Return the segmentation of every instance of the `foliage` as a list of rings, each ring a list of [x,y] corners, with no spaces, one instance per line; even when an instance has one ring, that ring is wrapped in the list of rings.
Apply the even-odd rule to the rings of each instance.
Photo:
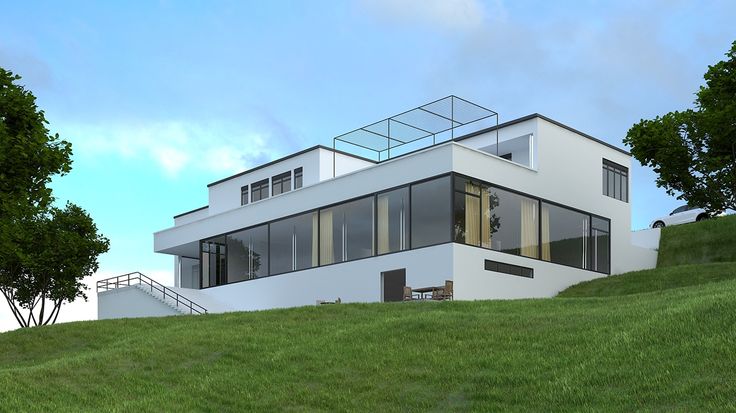
[[[48,132],[44,112],[37,107],[32,93],[16,83],[20,77],[0,67],[0,289],[17,321],[24,327],[55,322],[62,304],[80,297],[86,299],[82,279],[98,270],[97,257],[108,249],[109,242],[97,233],[97,228],[84,210],[72,204],[60,209],[52,206],[53,196],[48,186],[53,176],[67,174],[71,168],[71,144]]]
[[[658,175],[657,185],[666,189],[667,193],[687,201],[691,205],[701,206],[712,214],[727,209],[736,209],[736,40],[726,55],[728,59],[709,67],[705,77],[706,85],[700,87],[695,102],[696,109],[671,112],[651,120],[642,120],[630,128],[624,142],[631,147],[631,153],[642,164],[653,168]]]
[[[23,252],[16,257],[12,265],[2,269],[2,281],[0,290],[7,300],[16,319],[21,326],[44,325],[56,322],[62,303],[74,301],[78,297],[85,299],[83,279],[95,273],[98,268],[97,257],[109,249],[109,241],[97,233],[97,228],[87,213],[76,205],[69,203],[65,209],[51,208],[47,213],[39,214],[23,224],[25,230],[15,235],[14,241],[23,246]]]

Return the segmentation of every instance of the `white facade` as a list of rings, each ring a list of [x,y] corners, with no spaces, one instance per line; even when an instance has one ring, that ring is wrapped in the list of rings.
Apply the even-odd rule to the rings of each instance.
[[[176,286],[199,287],[200,241],[216,236],[265,223],[446,174],[458,174],[525,194],[551,204],[557,204],[610,220],[610,275],[656,265],[656,252],[651,243],[632,245],[629,203],[603,194],[601,165],[604,158],[630,170],[631,158],[627,153],[540,115],[531,115],[493,128],[378,163],[319,147],[308,150],[210,185],[208,207],[176,217],[174,226],[154,233],[154,251],[174,255],[176,263]],[[181,294],[196,301],[195,296],[210,303],[213,310],[254,310],[315,304],[319,300],[350,302],[374,302],[383,300],[382,272],[400,269],[406,270],[406,285],[414,287],[442,285],[447,280],[454,281],[454,298],[463,300],[549,297],[576,283],[608,274],[455,242],[448,241],[438,245],[390,253],[207,288],[179,288]],[[247,205],[241,205],[240,193],[243,186],[303,167],[303,187]],[[533,279],[485,270],[486,259],[533,269]],[[100,310],[100,318],[133,315],[121,310],[118,314]],[[108,296],[100,294],[101,309]]]

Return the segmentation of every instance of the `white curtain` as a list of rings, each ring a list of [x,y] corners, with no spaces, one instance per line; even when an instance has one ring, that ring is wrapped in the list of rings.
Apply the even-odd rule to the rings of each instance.
[[[389,199],[387,195],[379,195],[377,208],[378,226],[377,240],[378,242],[378,254],[390,252],[389,233]]]
[[[537,201],[526,198],[521,198],[521,255],[533,258],[538,258],[538,246],[537,233],[538,229],[537,222]]]
[[[320,264],[330,264],[334,262],[334,251],[333,228],[333,211],[329,210],[321,211],[320,222]]]

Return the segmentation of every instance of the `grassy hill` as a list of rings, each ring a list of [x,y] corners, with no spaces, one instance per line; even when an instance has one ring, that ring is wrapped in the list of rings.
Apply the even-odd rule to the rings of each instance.
[[[672,267],[605,278],[581,291],[582,286],[573,287],[558,298],[508,301],[350,304],[245,313],[72,323],[0,334],[0,411],[100,411],[426,411],[711,411],[736,410],[736,352],[736,280],[733,263],[717,263]]]

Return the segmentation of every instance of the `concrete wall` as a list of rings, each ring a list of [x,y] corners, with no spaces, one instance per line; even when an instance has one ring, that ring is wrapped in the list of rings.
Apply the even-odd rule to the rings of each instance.
[[[134,286],[130,286],[102,292],[98,292],[98,319],[106,319],[130,317],[151,317],[175,315],[181,315],[172,308]]]
[[[317,300],[333,301],[339,297],[344,302],[374,302],[381,301],[381,272],[406,268],[406,284],[415,288],[419,287],[444,285],[444,281],[452,278],[453,247],[451,243],[425,248],[311,269],[200,290],[199,294],[208,296],[229,307],[241,310],[256,310],[311,305],[315,305]]]
[[[542,261],[454,243],[454,263],[453,267],[455,300],[506,299],[549,297],[555,296],[559,291],[578,283],[606,275]],[[485,259],[487,259],[534,269],[534,278],[528,278],[485,270]]]
[[[265,167],[235,178],[230,179],[209,187],[209,212],[210,216],[229,210],[240,208],[250,208],[251,205],[241,206],[241,187],[265,179],[269,179],[274,176],[301,167],[303,168],[303,188],[314,184],[320,181],[320,150],[316,149]],[[276,197],[287,195],[281,194]],[[269,202],[266,200],[258,202]]]

